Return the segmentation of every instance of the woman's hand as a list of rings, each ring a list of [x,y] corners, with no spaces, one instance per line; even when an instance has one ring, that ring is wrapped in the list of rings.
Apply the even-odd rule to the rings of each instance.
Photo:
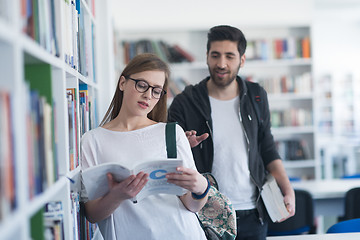
[[[198,172],[196,170],[183,167],[178,167],[177,170],[180,173],[170,173],[166,174],[169,183],[175,184],[188,190],[189,192],[180,197],[180,199],[184,205],[188,210],[193,212],[197,212],[204,206],[208,199],[207,194],[203,194],[207,191],[208,183],[207,179]],[[199,199],[193,198],[192,193],[199,195],[206,195]]]
[[[170,173],[166,174],[166,177],[169,183],[172,183],[179,186],[184,188],[195,194],[200,195],[204,193],[206,191],[208,183],[205,177],[200,174],[200,173],[193,169],[182,167],[178,167],[177,169],[178,173]]]
[[[114,196],[119,200],[123,200],[130,199],[136,196],[146,184],[148,181],[148,174],[143,172],[139,172],[136,176],[132,175],[120,182],[117,182],[114,178],[111,173],[107,173],[108,182],[110,191],[108,193]]]
[[[93,223],[98,222],[110,216],[119,206],[124,200],[132,198],[136,196],[146,184],[148,180],[148,174],[141,172],[136,175],[132,175],[120,182],[117,182],[114,178],[111,173],[107,173],[107,176],[109,188],[109,192],[102,197],[94,200],[89,201],[85,203],[86,215],[88,220]]]

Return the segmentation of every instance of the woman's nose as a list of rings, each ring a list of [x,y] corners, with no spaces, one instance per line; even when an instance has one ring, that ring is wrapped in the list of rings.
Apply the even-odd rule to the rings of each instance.
[[[150,86],[147,91],[143,93],[143,96],[147,98],[147,99],[151,99],[152,97],[152,89]]]

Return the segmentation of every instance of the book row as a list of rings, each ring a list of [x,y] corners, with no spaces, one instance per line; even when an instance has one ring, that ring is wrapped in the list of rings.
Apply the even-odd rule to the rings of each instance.
[[[312,126],[313,124],[313,115],[312,110],[308,109],[296,108],[289,108],[291,109],[279,110],[271,110],[271,123],[273,128],[286,127],[307,126]]]
[[[59,179],[60,165],[65,166],[64,160],[59,164],[58,153],[58,144],[55,107],[56,103],[52,95],[52,89],[51,66],[47,64],[32,64],[25,66],[25,78],[23,95],[25,102],[24,108],[26,119],[26,133],[24,134],[26,141],[26,159],[23,166],[27,168],[27,181],[28,194],[27,198],[31,199],[40,194],[50,187]],[[16,209],[17,201],[16,191],[17,187],[16,175],[18,166],[16,164],[17,155],[15,149],[13,118],[15,109],[12,105],[12,97],[10,92],[4,90],[0,90],[0,114],[2,117],[0,121],[0,174],[1,178],[0,185],[0,220],[9,215],[12,211]],[[84,84],[80,84],[78,90],[70,87],[67,91],[67,99],[69,127],[69,171],[79,167],[80,135],[94,127],[97,121],[96,116],[96,105],[89,92],[88,86]]]
[[[157,55],[162,59],[167,62],[173,63],[186,62],[192,62],[195,60],[193,56],[189,52],[185,50],[177,44],[171,45],[162,40],[158,40],[142,39],[144,40],[132,41],[123,41],[122,46],[123,44],[124,56],[124,61],[126,64],[135,56],[142,53],[153,53]]]
[[[328,73],[319,77],[319,81],[317,83],[317,90],[316,94],[318,101],[317,107],[318,117],[317,126],[320,133],[340,135],[348,137],[359,135],[360,127],[359,123],[360,115],[358,110],[360,105],[360,96],[358,92],[359,86],[359,78],[356,74],[334,75]]]
[[[313,90],[311,72],[307,72],[302,74],[296,75],[285,75],[278,77],[267,77],[269,78],[259,77],[247,76],[243,77],[248,81],[257,82],[263,87],[264,87],[268,94],[296,93],[297,94],[305,93],[306,94],[311,94]],[[169,82],[168,97],[172,98],[184,90],[185,87],[190,84],[185,78],[181,77],[176,77],[178,78],[173,79]]]
[[[95,111],[96,113],[96,104],[92,102],[94,101],[89,93],[89,91],[86,84],[81,84],[78,92],[76,88],[67,88],[66,92],[67,96],[68,117],[69,131],[69,154],[70,164],[69,162],[70,169],[68,170],[73,170],[79,166],[80,152],[80,137],[87,131],[95,127],[97,121]],[[79,99],[79,101],[76,100]]]
[[[182,77],[176,77],[178,78],[171,79],[168,84],[168,89],[167,93],[168,99],[172,99],[173,98],[178,94],[182,92],[185,88],[187,86],[191,84],[184,78]]]
[[[86,12],[80,5],[85,3],[79,0],[70,1],[68,0],[28,0],[26,1],[21,1],[21,19],[23,32],[33,39],[47,51],[58,57],[63,58],[65,62],[78,71],[83,75],[95,80],[94,45],[95,47],[94,28],[91,15],[95,10],[93,1],[87,1],[91,7],[92,13]],[[63,33],[61,30],[61,25],[65,25]],[[61,19],[60,13],[63,12],[65,16]],[[65,39],[60,46],[59,42],[63,38]]]
[[[283,59],[308,58],[312,57],[311,56],[310,42],[310,38],[307,36],[302,38],[290,37],[278,39],[263,39],[249,40],[247,44],[246,56],[248,60],[260,60]]]
[[[26,128],[27,158],[25,165],[28,169],[27,181],[29,192],[28,198],[31,199],[35,196],[41,193],[55,182],[58,178],[58,174],[56,154],[56,141],[52,130],[54,126],[54,119],[52,107],[47,101],[45,97],[40,95],[38,90],[30,90],[30,83],[28,83],[25,99],[27,103],[26,110]],[[13,107],[11,103],[11,97],[9,92],[1,91],[0,96],[0,111],[2,118],[0,126],[1,138],[0,157],[0,174],[2,177],[0,184],[0,190],[1,194],[0,203],[0,220],[9,215],[12,211],[16,209],[18,200],[16,194],[17,184],[16,177],[17,171],[15,146],[14,141],[14,127],[12,124]],[[26,75],[30,78],[31,74],[26,70]]]
[[[41,208],[31,217],[30,222],[30,230],[32,239],[43,240],[48,239],[52,239],[65,240],[64,219],[65,211],[64,213],[63,203],[60,201],[50,201],[45,204],[43,208]],[[71,210],[71,226],[74,228],[72,232],[74,233],[72,239],[76,240],[85,239],[93,239],[94,233],[98,225],[90,223],[85,217],[84,212],[84,206],[80,203],[80,199],[79,194],[75,192],[70,192]]]
[[[311,159],[311,155],[308,143],[306,140],[302,139],[292,139],[288,140],[276,141],[276,146],[280,156],[282,160],[306,160]]]
[[[312,93],[312,77],[310,72],[306,72],[298,75],[284,75],[276,77],[257,77],[257,78],[250,76],[246,77],[247,80],[257,82],[266,89],[267,93],[271,94],[292,93]]]

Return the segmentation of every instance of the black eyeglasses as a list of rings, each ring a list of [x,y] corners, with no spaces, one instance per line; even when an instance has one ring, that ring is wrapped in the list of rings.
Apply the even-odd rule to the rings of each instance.
[[[153,88],[152,89],[151,93],[153,98],[157,99],[161,98],[165,93],[166,95],[166,91],[159,87],[150,86],[146,81],[142,80],[135,79],[128,77],[128,79],[135,81],[135,88],[138,92],[143,93],[147,92],[149,88]]]

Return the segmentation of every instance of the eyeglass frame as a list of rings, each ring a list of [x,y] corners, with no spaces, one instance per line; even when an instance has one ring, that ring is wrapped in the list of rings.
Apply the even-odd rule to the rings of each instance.
[[[129,77],[126,78],[132,80],[135,82],[135,89],[140,93],[145,93],[151,88],[152,88],[151,92],[151,96],[156,99],[159,99],[167,93],[167,91],[160,87],[156,86],[151,86],[148,82],[144,80],[136,79]],[[138,90],[137,85],[139,82],[143,82],[147,84],[147,86],[146,90],[142,92]],[[154,89],[156,88],[163,90],[161,92],[161,94],[159,98],[158,98],[154,96]]]

